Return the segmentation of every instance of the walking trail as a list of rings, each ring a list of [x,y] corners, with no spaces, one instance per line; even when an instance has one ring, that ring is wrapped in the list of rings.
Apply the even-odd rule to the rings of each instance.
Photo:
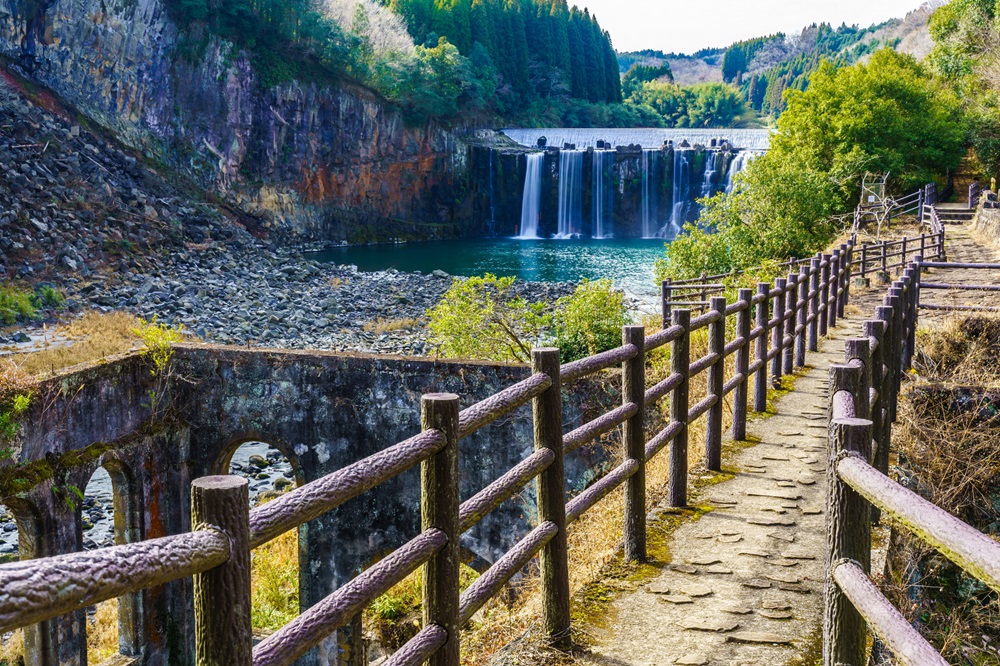
[[[596,643],[587,653],[575,655],[577,663],[596,666],[749,665],[813,664],[819,656],[824,568],[827,449],[827,393],[829,365],[844,360],[844,340],[860,335],[862,321],[871,317],[886,288],[853,291],[846,315],[819,345],[819,352],[807,354],[807,365],[796,379],[793,391],[775,400],[776,415],[748,423],[748,439],[760,443],[732,453],[723,468],[736,477],[695,492],[689,503],[713,507],[699,519],[681,524],[667,541],[671,562],[657,578],[617,599],[610,608],[608,628],[586,627]],[[996,261],[996,253],[976,243],[967,226],[948,225],[948,259],[952,261]],[[995,276],[973,271],[968,275],[949,270],[949,282],[995,282]],[[935,302],[948,302],[950,291],[930,294]],[[962,299],[982,297],[964,292]]]

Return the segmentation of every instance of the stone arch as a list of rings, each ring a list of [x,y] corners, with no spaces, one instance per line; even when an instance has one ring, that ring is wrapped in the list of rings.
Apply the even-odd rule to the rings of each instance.
[[[235,474],[250,479],[250,503],[253,508],[270,491],[286,492],[305,483],[298,457],[285,445],[270,438],[248,435],[231,440],[221,451],[211,469],[214,474]],[[284,576],[292,573],[281,563],[295,561],[294,578],[299,597],[298,608],[277,606],[281,612],[297,614],[302,611],[303,589],[306,582],[303,572],[307,570],[305,563],[307,548],[308,531],[303,527],[259,547],[251,562],[252,575],[274,580],[276,575]],[[265,468],[254,468],[249,462],[255,455],[265,458],[269,463]],[[255,481],[253,477],[262,472],[269,476],[268,480]]]
[[[28,499],[17,497],[11,497],[0,500],[13,516],[18,529],[18,560],[25,560],[48,556],[44,537],[44,521],[41,513],[33,502]],[[55,646],[51,644],[51,633],[48,621],[22,629],[23,651],[26,666],[45,666],[56,663]]]
[[[293,448],[278,438],[266,436],[261,433],[247,433],[231,439],[222,449],[217,456],[211,468],[211,474],[226,475],[230,473],[230,467],[235,453],[245,444],[257,442],[265,444],[281,453],[291,466],[294,474],[294,482],[296,487],[303,485],[305,481],[304,473]]]
[[[117,451],[109,451],[102,455],[88,480],[87,489],[96,478],[100,479],[105,473],[110,482],[110,494],[112,521],[110,528],[110,545],[103,540],[95,546],[120,545],[142,541],[144,536],[143,523],[143,498],[142,487],[126,457]],[[117,600],[117,619],[118,653],[130,657],[140,657],[144,642],[143,626],[144,592],[122,595]],[[91,493],[85,492],[86,499]]]

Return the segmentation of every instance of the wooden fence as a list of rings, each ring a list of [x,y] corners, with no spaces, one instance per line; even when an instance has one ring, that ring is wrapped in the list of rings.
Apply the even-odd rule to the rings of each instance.
[[[919,666],[943,666],[948,664],[870,581],[871,525],[884,513],[995,590],[1000,591],[1000,544],[890,479],[888,471],[891,426],[896,417],[901,378],[911,365],[916,327],[922,289],[943,286],[920,281],[923,268],[1000,268],[1000,264],[961,264],[923,261],[917,257],[890,288],[874,318],[863,323],[863,337],[846,341],[845,363],[830,367],[830,411],[827,528],[827,572],[824,615],[824,665],[863,666],[869,662],[865,651],[868,626],[894,654],[897,663]],[[984,285],[966,285],[981,290]]]
[[[269,666],[290,664],[335,631],[354,621],[366,606],[423,565],[423,629],[387,661],[392,666],[430,663],[436,666],[458,666],[459,628],[535,557],[539,554],[545,631],[558,646],[568,644],[570,625],[566,528],[616,488],[624,485],[624,551],[627,559],[640,562],[646,555],[646,462],[670,446],[669,502],[675,507],[688,504],[688,425],[705,415],[705,467],[721,470],[724,398],[731,395],[733,439],[745,439],[747,409],[765,410],[768,372],[776,379],[805,364],[806,355],[841,317],[849,295],[853,242],[830,253],[815,256],[784,278],[739,291],[736,302],[713,296],[706,314],[692,318],[689,310],[664,308],[662,329],[647,336],[642,326],[625,326],[621,347],[560,366],[558,349],[532,350],[532,376],[460,412],[458,395],[426,394],[421,401],[423,432],[249,511],[247,481],[233,476],[203,477],[192,482],[192,532],[97,550],[0,565],[0,633],[16,629],[169,581],[194,577],[196,663],[200,666]],[[422,533],[253,647],[250,616],[250,551],[417,465],[421,465]],[[533,406],[535,452],[474,496],[460,503],[458,441],[528,402]],[[538,525],[460,595],[459,588],[459,536],[537,477]],[[609,368],[622,368],[622,406],[564,434],[561,386]],[[568,502],[564,488],[563,457],[621,425],[623,462]],[[671,375],[647,389],[645,379],[646,354],[670,344]],[[646,433],[644,410],[670,396],[669,423],[661,432]],[[708,355],[690,360],[690,335],[707,328]],[[708,395],[691,405],[689,383],[705,372]],[[727,382],[724,367],[732,355],[734,372]]]

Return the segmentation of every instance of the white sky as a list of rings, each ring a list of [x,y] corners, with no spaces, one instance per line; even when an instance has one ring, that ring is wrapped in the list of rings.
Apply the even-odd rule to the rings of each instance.
[[[901,17],[921,4],[922,0],[570,0],[570,4],[586,7],[597,16],[602,27],[610,32],[616,49],[622,51],[657,49],[665,52],[690,53],[706,47],[723,47],[739,40],[779,32],[796,33],[811,23],[827,22],[837,26],[844,22],[864,27],[890,18]]]

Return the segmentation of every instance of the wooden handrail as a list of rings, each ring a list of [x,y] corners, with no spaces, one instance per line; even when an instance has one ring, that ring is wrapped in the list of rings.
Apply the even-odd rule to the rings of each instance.
[[[828,502],[826,609],[824,615],[824,664],[866,662],[867,623],[902,664],[931,665],[947,663],[897,611],[869,579],[871,540],[870,524],[885,514],[996,591],[1000,591],[1000,544],[888,477],[889,448],[902,375],[911,365],[919,308],[928,306],[920,303],[921,269],[928,266],[957,267],[943,262],[924,262],[919,254],[889,289],[875,319],[864,322],[864,338],[846,341],[846,363],[830,367],[830,486]],[[957,285],[932,285],[937,288]]]
[[[853,239],[832,253],[784,263],[794,272],[753,290],[741,289],[732,303],[719,296],[709,298],[710,310],[697,318],[663,300],[663,329],[646,336],[643,327],[625,327],[622,346],[562,366],[556,349],[533,350],[531,375],[459,412],[457,396],[432,394],[423,397],[423,432],[247,512],[247,542],[237,546],[218,531],[206,530],[114,548],[0,566],[0,630],[21,626],[161,582],[211,572],[202,584],[211,587],[232,574],[227,564],[236,547],[242,559],[258,546],[421,464],[422,533],[258,645],[252,656],[255,665],[288,663],[355,616],[365,605],[416,568],[424,564],[424,629],[391,658],[390,664],[417,664],[429,658],[443,666],[457,666],[459,626],[533,557],[540,557],[545,632],[558,643],[567,641],[570,625],[566,527],[615,489],[625,484],[625,558],[640,561],[645,555],[645,465],[670,445],[669,501],[674,507],[687,505],[689,424],[706,416],[705,449],[708,469],[720,467],[724,397],[731,396],[734,437],[745,437],[748,410],[765,408],[768,367],[775,380],[803,365],[819,337],[835,326],[849,297],[851,275],[857,265]],[[126,552],[134,563],[165,548],[197,551],[197,564],[159,567],[156,577],[130,578],[126,587],[94,578],[93,589],[69,605],[38,602],[47,609],[42,616],[13,602],[11,577],[57,571],[70,586],[80,580],[70,561],[106,562]],[[535,478],[538,483],[539,524],[460,597],[458,593],[458,537]],[[533,406],[535,451],[463,503],[459,503],[458,441],[530,402]],[[562,432],[562,385],[613,367],[621,367],[622,404],[569,432]],[[616,428],[622,428],[622,463],[573,498],[566,499],[563,457]],[[241,635],[244,617],[209,622],[212,601],[196,604],[195,625],[215,652],[226,649],[225,636]],[[644,366],[650,352],[670,343],[671,374],[647,389]],[[646,433],[646,408],[670,396],[669,424],[657,433]],[[690,361],[690,335],[706,326],[710,345],[706,356]],[[698,404],[690,404],[690,381],[702,371],[709,391]],[[723,370],[731,355],[734,371],[727,381]],[[696,290],[709,290],[708,275]]]

